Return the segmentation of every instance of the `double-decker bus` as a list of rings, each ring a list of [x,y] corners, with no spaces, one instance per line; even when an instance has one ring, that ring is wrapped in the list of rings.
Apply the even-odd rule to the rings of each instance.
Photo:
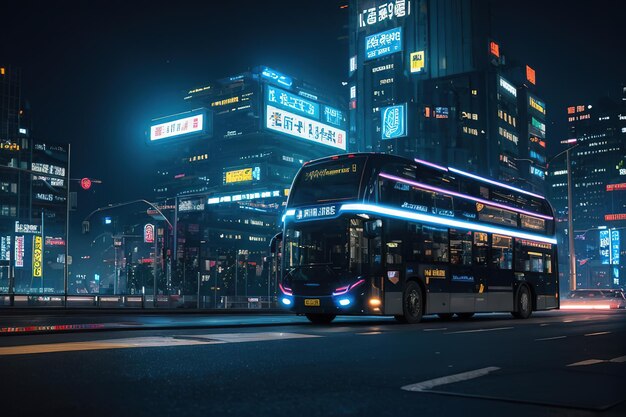
[[[551,206],[543,197],[490,179],[417,159],[413,160],[382,154],[357,153],[329,157],[305,163],[294,179],[283,218],[283,232],[273,246],[281,249],[282,265],[279,275],[279,304],[298,314],[303,314],[314,323],[329,323],[338,315],[393,315],[401,322],[418,323],[424,314],[438,314],[441,318],[470,317],[476,312],[511,312],[516,318],[527,318],[535,311],[559,308],[559,289],[554,218]]]

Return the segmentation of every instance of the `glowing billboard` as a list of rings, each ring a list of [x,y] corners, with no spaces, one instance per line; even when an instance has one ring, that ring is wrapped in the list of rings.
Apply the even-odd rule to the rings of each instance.
[[[234,170],[226,171],[224,175],[224,184],[230,184],[234,183],[247,182],[255,180],[260,180],[260,167],[252,167]]]
[[[406,121],[407,113],[407,104],[398,105],[381,108],[381,134],[383,140],[399,138],[407,135],[407,125]]]
[[[32,259],[33,277],[42,277],[43,259],[43,240],[41,236],[35,235],[33,241],[33,252]]]
[[[320,105],[314,102],[295,95],[279,88],[267,85],[266,90],[266,103],[282,108],[286,110],[295,112],[302,115],[316,119],[319,119],[320,115]]]
[[[153,142],[165,139],[177,138],[204,133],[207,129],[207,116],[205,111],[195,111],[167,117],[168,121],[159,121],[167,118],[154,119],[153,122],[159,122],[151,124],[150,129],[150,141]]]
[[[398,52],[402,51],[402,26],[372,35],[365,37],[365,60],[374,59]]]
[[[266,128],[280,133],[318,143],[346,151],[346,133],[345,131],[300,115],[283,110],[268,104],[266,107]]]

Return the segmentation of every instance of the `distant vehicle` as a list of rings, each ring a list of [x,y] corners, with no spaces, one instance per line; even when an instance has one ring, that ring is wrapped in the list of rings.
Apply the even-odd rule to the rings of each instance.
[[[382,154],[358,153],[334,156],[305,163],[294,179],[283,220],[284,230],[272,240],[273,258],[282,260],[279,276],[279,303],[284,307],[317,323],[328,323],[338,315],[393,315],[400,322],[417,323],[426,314],[437,314],[442,318],[469,318],[476,312],[506,311],[518,318],[528,318],[534,310],[557,309],[559,304],[556,243],[552,208],[542,196],[469,173],[419,160],[413,160]]]
[[[561,301],[561,309],[579,309],[584,310],[607,309],[622,309],[626,308],[626,296],[623,290],[613,289],[579,289],[571,292],[568,297]]]

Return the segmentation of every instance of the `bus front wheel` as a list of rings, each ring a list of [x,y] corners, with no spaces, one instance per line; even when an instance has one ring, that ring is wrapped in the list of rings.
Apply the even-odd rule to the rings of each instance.
[[[337,316],[333,314],[306,314],[307,319],[314,324],[328,324],[332,322],[335,318]]]
[[[520,319],[526,319],[530,317],[532,313],[532,301],[530,291],[526,285],[522,285],[517,291],[517,295],[515,301],[515,311],[511,312],[514,317]]]
[[[408,281],[403,294],[403,316],[395,316],[396,320],[404,323],[413,324],[420,322],[423,314],[424,305],[423,296],[421,289],[417,283],[413,281]]]

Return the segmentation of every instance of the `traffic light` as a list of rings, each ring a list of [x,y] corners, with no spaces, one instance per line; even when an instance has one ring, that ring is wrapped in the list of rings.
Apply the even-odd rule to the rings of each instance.
[[[90,222],[88,221],[83,221],[82,224],[82,233],[85,234],[89,233],[90,229]]]

